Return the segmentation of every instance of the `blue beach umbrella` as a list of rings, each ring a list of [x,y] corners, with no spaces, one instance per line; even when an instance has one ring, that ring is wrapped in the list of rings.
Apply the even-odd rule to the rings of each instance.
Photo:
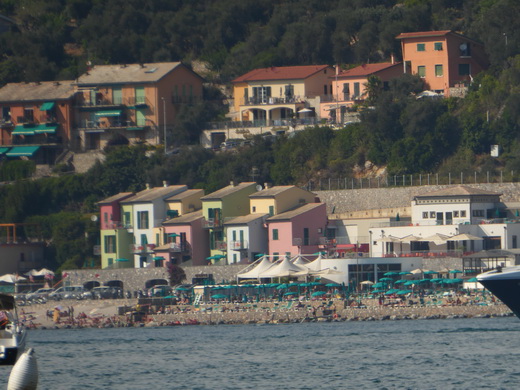
[[[406,282],[406,280],[402,279],[400,279],[394,282],[395,285],[400,284],[402,284]]]

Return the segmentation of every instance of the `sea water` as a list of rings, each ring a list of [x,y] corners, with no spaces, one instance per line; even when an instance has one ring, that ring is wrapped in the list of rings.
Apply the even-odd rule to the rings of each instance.
[[[500,318],[314,323],[271,325],[180,326],[174,327],[52,330],[31,330],[27,346],[35,348],[38,364],[40,390],[81,389],[382,389],[520,389],[520,321],[515,317]],[[0,366],[0,378],[7,380],[11,368]]]

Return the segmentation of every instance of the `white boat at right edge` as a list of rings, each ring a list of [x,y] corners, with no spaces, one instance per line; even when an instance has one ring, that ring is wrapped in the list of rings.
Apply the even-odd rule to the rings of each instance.
[[[477,276],[477,280],[487,289],[503,302],[507,306],[511,309],[516,316],[520,319],[520,266],[503,267],[498,267],[497,269],[483,273]]]

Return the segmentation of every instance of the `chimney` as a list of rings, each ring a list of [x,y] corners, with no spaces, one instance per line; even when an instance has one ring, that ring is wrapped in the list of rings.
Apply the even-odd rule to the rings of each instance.
[[[337,63],[335,66],[335,75],[337,76],[339,73],[339,66]]]
[[[391,63],[394,64],[395,64],[395,57],[393,53],[391,55]]]
[[[270,184],[266,182],[264,184],[264,189],[266,189],[270,188]]]
[[[234,187],[235,185],[235,183],[232,179],[230,182],[230,186]]]
[[[163,187],[168,187],[169,184],[168,181],[165,180],[161,183],[163,183]]]
[[[150,183],[146,183],[146,188],[147,190],[151,189]]]

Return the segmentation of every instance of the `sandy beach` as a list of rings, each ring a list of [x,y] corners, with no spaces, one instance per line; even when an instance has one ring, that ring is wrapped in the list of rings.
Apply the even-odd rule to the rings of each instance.
[[[147,326],[204,325],[229,324],[290,323],[312,321],[366,321],[459,318],[513,316],[512,311],[500,302],[463,302],[458,304],[451,302],[426,302],[422,304],[403,305],[380,304],[377,299],[366,299],[359,302],[348,302],[338,299],[319,301],[294,301],[247,303],[224,303],[202,304],[197,307],[190,305],[176,305],[167,307],[153,306],[146,308],[137,307],[141,311],[148,311],[148,313],[136,316],[137,299],[118,299],[114,300],[96,300],[86,301],[68,300],[21,306],[18,312],[29,328],[44,329],[79,327],[108,327]],[[58,322],[55,313],[57,309],[60,313]]]

